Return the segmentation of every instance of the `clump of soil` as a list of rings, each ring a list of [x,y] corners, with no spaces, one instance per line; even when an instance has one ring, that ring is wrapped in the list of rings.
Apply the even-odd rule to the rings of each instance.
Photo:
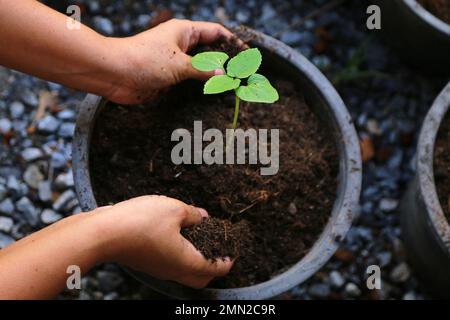
[[[92,185],[97,202],[101,205],[114,203],[145,194],[160,194],[175,198],[207,210],[211,217],[198,226],[181,231],[207,258],[215,259],[226,256],[237,259],[231,272],[225,277],[214,282],[211,286],[221,288],[242,287],[265,281],[298,261],[307,254],[328,221],[336,195],[339,156],[329,129],[319,121],[306,104],[300,90],[290,81],[289,77],[267,67],[271,65],[270,59],[266,56],[261,73],[267,76],[280,93],[280,100],[272,105],[242,103],[238,126],[242,129],[280,129],[279,152],[281,158],[277,175],[265,176],[260,175],[260,164],[219,165],[174,165],[171,160],[171,150],[178,142],[171,142],[171,134],[175,129],[184,128],[193,133],[193,120],[202,120],[203,130],[216,127],[223,132],[232,124],[234,101],[234,94],[202,95],[203,84],[195,81],[187,81],[173,88],[158,101],[146,105],[126,107],[108,103],[97,118],[90,147],[90,169]]]
[[[442,20],[448,24],[450,24],[450,0],[419,0],[419,4],[420,3],[429,11]]]
[[[450,222],[450,113],[447,114],[443,121],[439,130],[435,146],[434,155],[434,172],[437,191],[440,203],[447,218]]]

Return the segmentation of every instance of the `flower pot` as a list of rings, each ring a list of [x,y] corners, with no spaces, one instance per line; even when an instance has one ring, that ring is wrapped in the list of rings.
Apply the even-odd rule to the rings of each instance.
[[[439,200],[436,188],[433,168],[435,144],[440,125],[450,105],[450,82],[437,98],[424,121],[419,138],[415,162],[416,168],[416,174],[409,187],[400,205],[402,229],[406,247],[410,261],[430,293],[443,298],[450,298],[450,225],[445,216]]]
[[[171,297],[182,298],[237,299],[263,299],[276,296],[303,282],[320,269],[331,257],[350,228],[358,204],[361,186],[361,161],[359,143],[352,120],[343,102],[328,80],[321,74],[319,70],[300,54],[279,41],[251,29],[246,29],[245,33],[250,39],[249,44],[260,49],[270,65],[283,72],[301,88],[304,93],[305,99],[316,115],[330,125],[329,137],[334,141],[339,152],[339,184],[336,198],[330,218],[319,238],[304,258],[284,272],[265,282],[252,286],[229,289],[213,289],[193,290],[175,283],[156,279],[144,274],[129,270],[134,276],[156,290]],[[91,185],[89,167],[89,147],[96,117],[107,102],[103,98],[89,94],[80,106],[74,140],[73,154],[74,176],[77,194],[83,210],[92,210],[97,206]]]
[[[389,43],[398,50],[399,54],[404,58],[427,72],[450,74],[450,25],[441,20],[428,11],[415,0],[379,0],[376,2],[381,8],[381,20],[382,18],[381,31]]]

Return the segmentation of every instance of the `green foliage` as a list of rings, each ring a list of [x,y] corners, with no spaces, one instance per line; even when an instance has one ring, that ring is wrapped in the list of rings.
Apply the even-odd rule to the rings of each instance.
[[[246,78],[253,74],[258,70],[260,66],[262,61],[262,57],[260,51],[256,47],[252,49],[248,49],[239,53],[228,62],[227,67],[227,74],[231,77],[242,78],[240,79]]]
[[[214,94],[221,93],[226,91],[233,90],[239,87],[241,80],[232,78],[226,75],[217,75],[212,77],[205,83],[204,88],[204,94]]]
[[[223,66],[225,62],[230,58],[226,53],[220,52],[204,52],[196,55],[192,58],[192,65],[195,69],[206,72],[215,70],[220,69],[224,70]]]
[[[273,103],[279,99],[278,91],[271,85],[269,81],[265,76],[255,73],[249,77],[247,82],[247,86],[240,86],[236,91],[237,96],[244,101],[253,102]]]
[[[226,74],[213,76],[205,84],[203,94],[215,94],[233,90],[235,91],[236,98],[235,113],[232,128],[236,128],[239,109],[239,99],[249,102],[268,103],[275,103],[279,98],[277,90],[273,87],[265,76],[256,73],[260,66],[262,61],[262,56],[258,48],[253,48],[242,51],[228,61],[226,68]],[[192,59],[192,66],[196,69],[202,71],[213,71],[219,69],[225,71],[224,65],[229,58],[227,54],[220,52],[206,52],[195,55]],[[241,85],[242,79],[247,79],[247,85]]]

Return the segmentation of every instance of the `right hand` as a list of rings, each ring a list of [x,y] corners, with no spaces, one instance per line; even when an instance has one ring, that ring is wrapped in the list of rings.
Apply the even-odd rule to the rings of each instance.
[[[200,223],[203,217],[207,216],[207,212],[203,209],[194,207],[177,200],[163,196],[143,196],[119,203],[113,206],[92,212],[100,218],[111,239],[106,259],[115,261],[126,265],[136,270],[144,272],[163,280],[172,280],[193,288],[204,288],[213,278],[225,276],[230,270],[233,264],[230,258],[218,259],[214,262],[205,259],[203,255],[188,241],[180,233],[181,227],[188,227]]]

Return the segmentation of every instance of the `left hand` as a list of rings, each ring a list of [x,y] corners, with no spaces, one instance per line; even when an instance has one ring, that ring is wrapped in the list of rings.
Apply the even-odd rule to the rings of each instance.
[[[215,74],[222,74],[221,70],[210,72],[201,72],[191,67],[191,57],[186,53],[194,48],[199,44],[209,44],[221,39],[226,40],[233,36],[231,32],[219,24],[206,22],[195,22],[187,20],[173,19],[154,28],[131,37],[125,38],[108,38],[112,52],[116,52],[117,64],[123,64],[123,74],[119,82],[107,91],[104,96],[113,102],[127,104],[137,104],[150,99],[155,96],[162,90],[187,79],[196,79],[205,81]]]

